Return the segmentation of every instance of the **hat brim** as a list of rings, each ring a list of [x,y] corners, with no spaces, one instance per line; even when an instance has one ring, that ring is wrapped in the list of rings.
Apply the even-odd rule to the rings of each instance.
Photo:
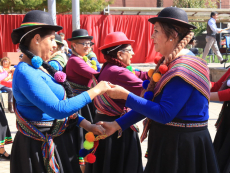
[[[11,36],[13,44],[15,44],[19,43],[20,40],[23,35],[25,34],[24,29],[33,29],[39,27],[45,28],[47,29],[54,30],[56,32],[62,30],[63,28],[62,26],[54,25],[36,25],[32,26],[22,26],[16,29],[15,28],[11,34]]]
[[[80,37],[75,37],[67,39],[69,41],[80,39],[88,39],[92,40],[93,38],[93,36],[78,36]]]
[[[107,48],[116,46],[124,44],[131,44],[135,42],[134,40],[123,40],[125,41],[112,42],[114,43],[107,44],[100,47],[99,50],[102,50]]]
[[[64,44],[58,40],[55,39],[55,41],[63,46],[64,46]]]
[[[179,20],[174,18],[164,17],[154,17],[147,20],[149,21],[149,22],[153,24],[155,24],[157,22],[163,22],[167,23],[167,22],[171,24],[174,24],[179,26],[183,26],[190,29],[191,30],[196,29],[197,27],[181,20]]]

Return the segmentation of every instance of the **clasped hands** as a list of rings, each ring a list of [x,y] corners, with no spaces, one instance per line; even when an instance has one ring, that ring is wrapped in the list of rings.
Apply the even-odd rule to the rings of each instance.
[[[101,81],[93,88],[95,89],[95,93],[99,93],[97,94],[100,95],[106,93],[110,98],[115,99],[122,99],[127,100],[127,98],[130,92],[124,88],[118,85],[115,85],[109,82],[105,81]],[[88,131],[92,132],[96,135],[105,135],[109,136],[111,135],[121,128],[116,121],[110,122],[106,122],[100,121],[95,124],[91,124],[87,126],[89,127],[82,127]]]

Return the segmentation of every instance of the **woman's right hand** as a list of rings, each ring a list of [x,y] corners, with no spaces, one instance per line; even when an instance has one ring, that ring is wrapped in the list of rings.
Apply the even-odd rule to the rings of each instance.
[[[96,96],[103,94],[109,89],[111,88],[109,84],[107,83],[109,82],[104,81],[100,81],[96,86],[87,91],[92,101]]]
[[[121,128],[117,122],[116,121],[110,122],[106,122],[100,121],[95,124],[100,125],[106,130],[106,135],[109,136],[113,134],[120,129],[121,129]]]

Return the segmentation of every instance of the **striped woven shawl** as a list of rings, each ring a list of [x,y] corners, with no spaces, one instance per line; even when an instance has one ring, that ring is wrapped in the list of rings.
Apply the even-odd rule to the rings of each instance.
[[[121,116],[128,112],[130,110],[127,108],[122,109],[105,93],[103,94],[98,96],[94,98],[94,104],[97,109],[98,113],[103,114],[105,114],[109,116]],[[139,129],[137,125],[135,124],[134,124],[130,126],[131,129],[136,132],[139,132]],[[97,81],[94,75],[93,78],[93,85],[96,86],[98,82]],[[122,136],[121,135],[121,131],[119,131],[118,137]]]
[[[184,81],[188,83],[194,87],[202,94],[206,97],[209,102],[210,100],[210,93],[209,74],[209,70],[207,66],[205,61],[200,58],[193,56],[188,55],[184,55],[175,59],[171,62],[169,66],[169,70],[164,74],[156,85],[154,89],[154,98],[158,95],[160,94],[164,87],[172,78],[177,76],[181,77]],[[141,142],[147,137],[147,133],[150,127],[151,120],[147,118],[144,122],[144,128],[143,132],[141,136]]]

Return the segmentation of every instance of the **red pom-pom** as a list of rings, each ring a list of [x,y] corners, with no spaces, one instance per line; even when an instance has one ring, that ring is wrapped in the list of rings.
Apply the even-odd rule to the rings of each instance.
[[[165,65],[160,65],[159,68],[159,72],[160,70],[161,74],[165,74],[168,70],[168,67]]]
[[[161,58],[160,56],[156,56],[154,59],[154,63],[157,64],[158,64],[158,63]]]
[[[91,153],[86,156],[87,162],[92,163],[94,163],[96,160],[96,156]]]

